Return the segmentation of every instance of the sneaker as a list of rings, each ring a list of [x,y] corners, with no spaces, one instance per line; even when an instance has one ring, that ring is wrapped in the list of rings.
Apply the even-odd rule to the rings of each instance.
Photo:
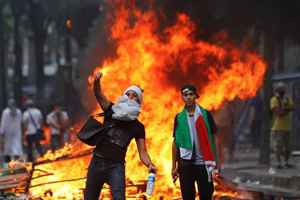
[[[277,169],[283,169],[285,167],[281,164],[280,163],[277,167]]]
[[[287,163],[287,165],[286,163],[284,167],[287,168],[292,168],[293,166]]]

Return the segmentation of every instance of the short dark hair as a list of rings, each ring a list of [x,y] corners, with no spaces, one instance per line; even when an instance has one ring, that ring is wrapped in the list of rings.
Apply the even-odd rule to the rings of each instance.
[[[184,85],[181,89],[181,93],[183,94],[185,92],[190,90],[194,92],[196,96],[196,98],[199,98],[199,96],[196,92],[196,90],[195,86],[194,86],[190,84],[188,84]]]
[[[58,101],[54,101],[51,105],[52,110],[55,106],[61,107],[61,103]]]

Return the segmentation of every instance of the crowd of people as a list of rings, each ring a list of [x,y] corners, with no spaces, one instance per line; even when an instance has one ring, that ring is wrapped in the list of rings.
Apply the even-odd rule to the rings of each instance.
[[[67,140],[65,138],[66,132],[70,125],[70,121],[67,113],[63,111],[60,103],[54,102],[51,106],[52,110],[46,117],[46,124],[45,124],[43,115],[40,109],[35,106],[33,100],[29,99],[27,100],[25,109],[22,113],[21,109],[17,108],[15,100],[12,97],[8,102],[8,107],[3,110],[1,117],[0,132],[0,136],[3,143],[0,144],[4,157],[4,164],[8,163],[12,160],[16,160],[23,158],[30,162],[34,162],[37,157],[42,157],[46,150],[46,149],[42,147],[40,140],[45,139],[40,137],[39,130],[43,130],[43,126],[48,125],[50,129],[50,143],[52,152],[62,147]],[[36,153],[34,153],[34,146],[36,149]]]

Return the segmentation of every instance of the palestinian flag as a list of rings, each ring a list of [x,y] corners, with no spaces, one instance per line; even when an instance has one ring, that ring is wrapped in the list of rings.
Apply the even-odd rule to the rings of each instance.
[[[205,164],[209,172],[219,173],[218,172],[217,159],[215,150],[212,139],[209,122],[207,116],[207,111],[200,106],[201,105],[196,104],[196,108],[194,116],[196,117],[195,122],[198,137],[200,146]],[[188,114],[185,107],[177,116],[177,124],[175,130],[175,144],[180,150],[181,158],[186,159],[191,159],[192,151],[193,151],[192,140],[190,131],[191,127],[190,123],[188,119]]]

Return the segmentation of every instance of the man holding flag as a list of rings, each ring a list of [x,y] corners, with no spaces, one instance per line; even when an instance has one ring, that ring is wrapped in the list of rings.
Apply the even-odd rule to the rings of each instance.
[[[189,84],[181,87],[182,98],[185,104],[184,108],[175,118],[173,135],[174,139],[172,149],[172,176],[174,180],[179,176],[182,198],[185,200],[195,200],[195,181],[197,181],[198,189],[198,193],[201,200],[207,200],[211,199],[214,190],[212,173],[219,173],[221,169],[219,163],[217,165],[217,157],[219,157],[219,145],[217,135],[217,127],[210,113],[204,109],[194,101],[200,96],[196,93],[196,89],[193,85]]]

